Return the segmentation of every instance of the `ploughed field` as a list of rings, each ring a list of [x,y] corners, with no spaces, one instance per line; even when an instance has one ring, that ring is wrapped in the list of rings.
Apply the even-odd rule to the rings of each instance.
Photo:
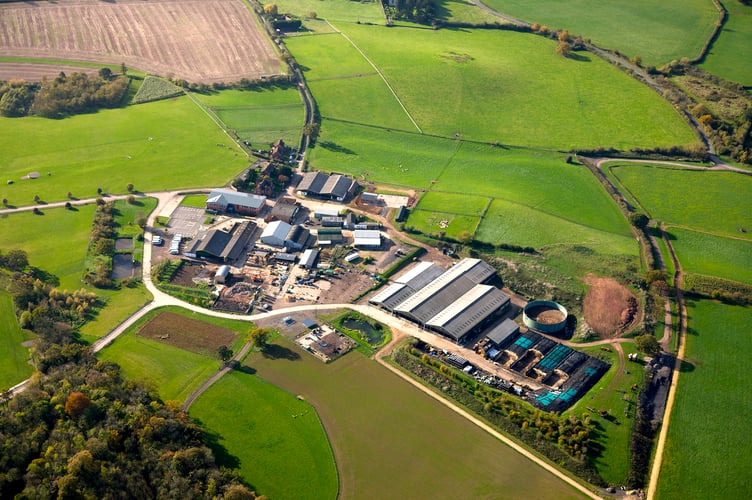
[[[110,3],[93,0],[76,0],[63,3],[0,3],[0,55],[9,56],[54,58],[124,64],[151,73],[180,78],[193,82],[231,82],[246,78],[251,79],[280,72],[280,63],[270,43],[244,2],[229,0],[154,0],[150,1],[126,0]]]

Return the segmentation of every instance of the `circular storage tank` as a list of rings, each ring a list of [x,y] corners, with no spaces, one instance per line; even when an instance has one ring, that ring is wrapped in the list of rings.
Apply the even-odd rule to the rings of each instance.
[[[531,302],[526,305],[523,311],[523,322],[529,328],[543,333],[550,334],[560,333],[565,327],[568,313],[565,307],[553,301],[547,301],[537,300]]]

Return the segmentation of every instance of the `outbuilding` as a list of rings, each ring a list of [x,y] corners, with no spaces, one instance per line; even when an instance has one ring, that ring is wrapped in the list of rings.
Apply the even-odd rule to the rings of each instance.
[[[230,270],[230,265],[221,265],[217,271],[214,278],[215,283],[220,284],[225,284],[227,279],[231,275]]]
[[[356,229],[354,232],[354,246],[357,248],[365,248],[376,249],[381,246],[381,233],[377,230],[364,230]]]
[[[262,234],[260,239],[262,243],[271,246],[280,248],[285,246],[286,239],[292,227],[291,225],[283,221],[272,221],[267,225]]]

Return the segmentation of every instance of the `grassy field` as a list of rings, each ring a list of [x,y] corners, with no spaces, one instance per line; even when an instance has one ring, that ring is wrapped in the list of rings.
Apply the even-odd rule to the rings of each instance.
[[[432,189],[436,191],[467,193],[515,202],[588,227],[624,236],[632,235],[623,216],[602,187],[583,166],[566,164],[564,155],[553,153],[501,148],[463,143],[446,167],[442,171]]]
[[[467,232],[473,235],[480,222],[480,217],[474,216],[464,215],[446,212],[435,212],[418,209],[411,211],[409,219],[406,225],[414,228],[427,235],[438,238],[441,233],[450,238],[457,239],[463,233]]]
[[[711,2],[700,0],[669,0],[658,3],[647,0],[636,0],[628,3],[620,2],[599,2],[591,0],[574,0],[567,2],[548,0],[532,2],[521,0],[484,0],[486,4],[499,11],[529,22],[542,24],[554,29],[568,29],[571,33],[592,39],[594,43],[605,48],[616,49],[630,56],[641,55],[645,63],[655,65],[684,57],[696,57],[712,30],[719,15]]]
[[[484,23],[507,23],[504,19],[493,15],[478,7],[472,3],[462,0],[444,0],[436,3],[438,3],[438,17],[446,22],[479,24]]]
[[[568,498],[578,497],[577,493],[561,482],[521,457],[464,419],[415,389],[373,361],[354,351],[331,364],[324,364],[285,340],[281,347],[299,354],[300,358],[292,361],[283,356],[273,360],[254,353],[246,361],[260,377],[294,394],[300,394],[317,409],[331,441],[340,476],[340,498],[352,498],[367,492],[367,496],[377,498],[453,498],[491,498],[495,497]]]
[[[302,17],[314,11],[319,19],[332,21],[384,23],[384,18],[378,0],[281,0],[276,3],[280,13],[290,13]]]
[[[336,498],[338,489],[337,469],[326,434],[314,408],[309,404],[255,376],[236,370],[220,379],[191,406],[190,416],[200,421],[217,439],[218,444],[231,456],[223,464],[238,469],[242,477],[249,482],[257,493],[275,499],[309,499]],[[218,453],[220,461],[225,457]]]
[[[358,178],[380,183],[428,189],[460,145],[457,141],[371,127],[324,120],[320,137],[317,146],[309,151],[310,161],[317,168],[349,173]]]
[[[688,272],[713,276],[746,283],[752,284],[752,241],[721,237],[675,227],[669,227],[667,231],[672,239],[672,244],[684,271]]]
[[[379,75],[372,73],[359,77],[331,79],[311,82],[309,86],[317,102],[322,117],[335,119],[346,122],[363,124],[397,130],[418,131]]]
[[[707,71],[747,86],[752,85],[752,66],[748,64],[740,64],[739,61],[752,60],[752,6],[744,5],[739,2],[724,2],[724,5],[729,12],[729,17],[719,37],[714,43],[705,60],[700,66]]]
[[[752,178],[731,172],[713,171],[699,171],[643,166],[629,165],[625,166],[609,167],[618,179],[632,194],[652,217],[666,222],[713,233],[752,239]],[[740,232],[740,228],[745,228],[747,233]]]
[[[206,204],[207,195],[203,194],[199,194],[197,195],[189,195],[185,196],[181,202],[181,206],[185,206],[197,208],[205,208]]]
[[[601,253],[633,255],[637,254],[637,245],[633,237],[608,232],[578,224],[524,205],[498,199],[493,201],[475,236],[477,240],[496,244],[505,243],[540,248],[552,245],[581,245],[594,249]]]
[[[680,380],[667,440],[656,498],[734,498],[747,487],[752,450],[744,444],[751,430],[748,416],[752,411],[752,401],[748,396],[748,389],[752,381],[746,361],[752,354],[752,342],[749,335],[752,330],[752,310],[708,301],[690,303],[689,313],[690,317],[684,367]]]
[[[161,340],[153,340],[138,334],[140,328],[160,312],[171,312],[214,325],[232,329],[240,334],[232,347],[236,350],[242,341],[241,332],[247,331],[248,323],[209,317],[185,311],[179,308],[165,308],[145,316],[112,344],[100,353],[99,357],[119,363],[127,377],[148,382],[154,385],[164,400],[184,400],[202,383],[216,372],[220,365],[219,357],[202,354],[171,345],[171,339]],[[196,329],[191,332],[199,338],[203,331]]]
[[[236,89],[204,94],[193,94],[208,107],[227,128],[236,132],[241,139],[247,140],[256,148],[268,149],[268,145],[281,138],[288,144],[297,144],[304,121],[304,113],[299,91],[295,88],[273,88],[258,90],[240,90]]]
[[[611,484],[625,484],[629,470],[629,445],[637,395],[631,388],[633,384],[641,385],[645,372],[641,365],[626,361],[623,369],[619,369],[618,354],[609,346],[610,351],[603,351],[600,346],[579,349],[588,354],[608,361],[612,366],[588,395],[579,401],[567,412],[575,415],[590,414],[600,432],[597,441],[602,447],[602,454],[594,461],[600,475]],[[589,411],[588,407],[607,410],[619,420],[620,424],[615,423]],[[637,352],[633,344],[621,344],[626,360],[627,354]],[[625,395],[629,401],[624,400]]]
[[[13,307],[11,294],[0,288],[0,392],[4,391],[23,380],[32,374],[34,368],[28,363],[29,357],[29,349],[20,344],[29,338],[20,328]]]
[[[0,183],[0,198],[7,198],[11,205],[31,205],[36,194],[47,202],[65,200],[67,191],[80,198],[96,196],[97,187],[108,193],[125,193],[127,184],[132,183],[143,192],[223,184],[248,165],[246,155],[233,145],[218,147],[218,143],[228,143],[228,138],[204,112],[187,97],[172,99],[55,120],[32,117],[24,118],[0,118],[0,128],[5,132],[0,137],[0,172],[3,180],[13,180],[15,184]],[[20,178],[34,171],[42,173],[40,179],[24,180]]]
[[[427,192],[420,200],[417,207],[422,210],[451,213],[474,216],[482,216],[491,200],[488,198],[471,195],[464,195],[457,193],[449,193]]]
[[[81,280],[94,212],[94,204],[77,206],[75,210],[67,210],[60,208],[46,210],[41,206],[42,215],[36,215],[31,212],[20,212],[0,218],[0,232],[3,236],[2,247],[6,249],[19,248],[27,252],[30,264],[54,275],[59,280],[61,288],[71,290],[83,287]]]
[[[506,144],[567,150],[574,147],[614,146],[618,148],[693,143],[695,138],[676,112],[654,92],[601,60],[585,53],[577,54],[581,60],[560,57],[555,52],[556,43],[538,36],[495,30],[432,30],[356,25],[346,25],[347,34],[378,67],[424,132],[449,137],[459,133],[461,138]],[[290,46],[291,52],[314,73],[330,66],[316,58],[320,52],[304,48],[307,36]],[[326,56],[347,61],[353,59],[353,49],[339,43],[331,49],[336,53]],[[312,38],[330,38],[338,35],[327,35]]]
[[[94,204],[75,207],[77,210],[66,210],[61,208],[45,210],[42,206],[42,215],[35,215],[30,212],[23,212],[0,218],[0,231],[3,235],[2,245],[4,249],[20,248],[26,251],[31,265],[40,268],[59,280],[59,288],[72,290],[85,287],[81,281],[94,211]],[[134,288],[124,288],[120,290],[103,290],[88,288],[99,296],[107,304],[98,313],[96,317],[81,328],[83,340],[92,341],[104,335],[137,309],[151,299],[151,295],[142,285]],[[154,202],[144,200],[144,206],[130,206],[122,204],[126,211],[132,215],[142,210],[148,214],[148,205]]]

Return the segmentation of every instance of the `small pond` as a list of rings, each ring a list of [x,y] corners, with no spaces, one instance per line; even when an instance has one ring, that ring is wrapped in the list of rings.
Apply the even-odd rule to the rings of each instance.
[[[133,274],[133,255],[129,253],[123,253],[121,254],[115,254],[113,257],[112,279],[122,279],[131,277]]]
[[[345,328],[361,332],[368,343],[372,346],[376,346],[381,344],[385,337],[385,331],[382,329],[378,329],[366,321],[352,318],[345,318],[342,322],[342,324]]]

